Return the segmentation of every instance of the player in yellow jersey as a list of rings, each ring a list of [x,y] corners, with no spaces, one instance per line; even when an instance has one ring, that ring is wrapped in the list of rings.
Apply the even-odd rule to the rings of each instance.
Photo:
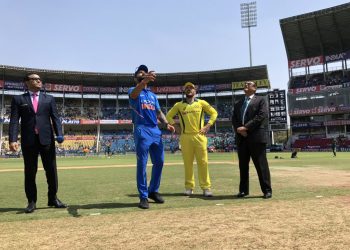
[[[170,125],[176,124],[173,119],[178,114],[181,131],[180,141],[185,170],[185,195],[192,195],[195,186],[193,166],[194,157],[196,157],[198,171],[198,175],[200,187],[203,191],[203,196],[210,197],[213,195],[211,189],[211,183],[209,175],[208,166],[207,141],[206,133],[208,132],[215,121],[217,117],[217,111],[208,103],[206,101],[195,98],[196,92],[195,85],[188,81],[184,86],[184,91],[186,98],[184,101],[178,102],[171,108],[166,116],[166,117]],[[204,125],[204,116],[206,112],[210,117],[210,119],[206,125]]]

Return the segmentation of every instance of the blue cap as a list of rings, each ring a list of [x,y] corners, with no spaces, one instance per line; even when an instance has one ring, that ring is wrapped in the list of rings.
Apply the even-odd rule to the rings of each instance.
[[[145,65],[140,65],[136,70],[134,74],[135,78],[137,74],[139,71],[146,71],[144,72],[148,73],[148,67]]]

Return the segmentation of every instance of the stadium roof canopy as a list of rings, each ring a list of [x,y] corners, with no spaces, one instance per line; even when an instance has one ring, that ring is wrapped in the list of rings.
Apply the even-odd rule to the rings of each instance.
[[[44,82],[50,83],[81,84],[87,86],[129,86],[134,86],[133,78],[133,74],[129,73],[107,73],[89,72],[67,71],[52,70],[17,67],[0,65],[0,79],[22,81],[26,73],[33,72],[39,73]],[[157,73],[157,78],[155,84],[159,86],[179,86],[189,81],[199,85],[220,84],[243,81],[250,80],[268,79],[267,65],[265,65],[251,67],[210,71],[190,72],[166,73]]]
[[[350,26],[350,3],[337,6],[317,11],[279,20],[283,36],[288,59],[289,61],[293,60],[297,60],[324,55],[332,55],[350,50],[350,34],[349,30]]]

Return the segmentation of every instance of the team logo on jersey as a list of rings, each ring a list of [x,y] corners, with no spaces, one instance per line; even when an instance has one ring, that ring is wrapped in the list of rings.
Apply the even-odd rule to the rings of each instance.
[[[151,110],[155,110],[155,106],[151,104],[142,103],[141,108],[144,109]]]
[[[141,109],[146,110],[144,109],[149,110],[155,110],[155,103],[149,100],[143,100],[141,104]]]

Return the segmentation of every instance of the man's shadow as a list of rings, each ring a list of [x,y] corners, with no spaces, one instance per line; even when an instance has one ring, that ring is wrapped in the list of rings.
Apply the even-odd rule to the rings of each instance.
[[[188,197],[191,198],[195,198],[205,200],[236,200],[253,199],[259,198],[261,199],[264,197],[262,196],[257,196],[259,195],[253,196],[247,196],[242,198],[238,197],[235,195],[215,195],[215,194],[211,197],[206,197],[200,194],[194,194]]]
[[[67,210],[70,215],[74,217],[79,217],[81,216],[78,211],[80,209],[107,209],[122,208],[137,207],[139,203],[97,203],[99,204],[94,204],[76,205],[72,205],[68,206]],[[0,208],[0,213],[12,212],[16,212],[16,214],[23,214],[25,213],[24,208]],[[37,207],[36,210],[50,209],[53,207]]]
[[[25,214],[25,209],[24,207],[22,208],[0,208],[0,213],[12,212],[16,212],[16,214]],[[42,210],[52,208],[50,207],[38,207],[34,210]]]
[[[160,193],[161,196],[168,197],[173,197],[182,196],[186,196],[182,193]],[[137,198],[139,197],[139,194],[129,194],[128,197],[132,197]]]
[[[248,196],[241,198],[239,198],[235,195],[215,195],[215,194],[211,197],[206,197],[201,194],[193,194],[189,196],[187,196],[182,193],[161,193],[161,196],[168,197],[178,197],[191,198],[195,198],[205,200],[237,200],[250,199],[263,198],[263,196],[257,196],[259,195],[252,196]],[[127,196],[132,197],[139,197],[139,195],[137,194],[130,194]]]
[[[16,212],[16,214],[24,213],[24,208],[0,208],[0,213],[12,212]]]
[[[137,207],[138,205],[138,203],[97,203],[99,204],[94,204],[76,205],[70,205],[67,209],[68,213],[72,216],[75,217],[79,217],[81,216],[78,211],[80,209],[105,209],[124,208]]]

